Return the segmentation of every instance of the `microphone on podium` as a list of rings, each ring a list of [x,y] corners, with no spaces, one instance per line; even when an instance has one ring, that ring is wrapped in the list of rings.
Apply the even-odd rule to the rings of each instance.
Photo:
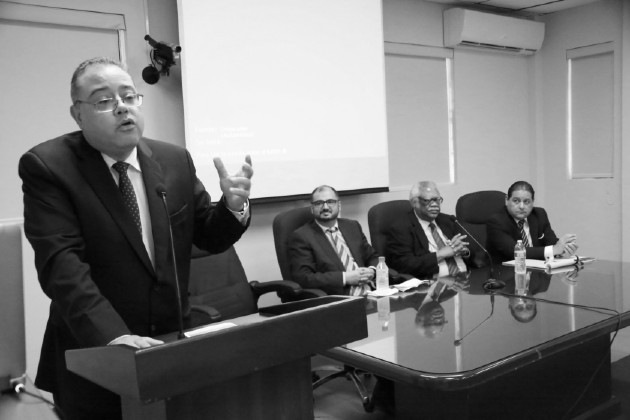
[[[503,281],[494,279],[494,266],[492,258],[490,254],[484,246],[462,225],[454,215],[450,215],[450,219],[460,227],[484,252],[488,257],[490,265],[490,270],[489,277],[482,285],[484,289],[488,291],[501,289],[505,287],[505,283]]]
[[[454,341],[454,346],[459,346],[464,339],[470,334],[482,325],[489,319],[492,317],[494,309],[494,303],[495,295],[491,293],[490,297],[491,305],[491,310],[489,315],[481,322],[471,330],[462,337],[461,338]]]
[[[179,282],[177,265],[173,237],[172,227],[168,211],[166,195],[166,187],[161,183],[156,186],[156,192],[161,199],[165,211],[168,224],[170,240],[170,249],[173,262],[173,267],[177,302],[178,318],[179,326],[178,339],[186,338],[183,332],[183,313],[181,301],[181,294]]]

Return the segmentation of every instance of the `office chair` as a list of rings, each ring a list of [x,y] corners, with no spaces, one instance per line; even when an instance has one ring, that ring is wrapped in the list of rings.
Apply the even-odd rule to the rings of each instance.
[[[0,267],[2,267],[2,280],[0,284],[0,306],[2,313],[0,320],[0,392],[12,389],[18,383],[24,383],[26,367],[25,327],[23,276],[22,257],[22,241],[21,224],[17,222],[0,223]]]
[[[298,228],[311,220],[313,217],[309,207],[302,207],[285,211],[276,215],[272,223],[272,228],[277,258],[283,279],[291,279],[291,270],[289,252],[289,239],[292,233]],[[359,375],[370,375],[367,373],[359,372],[353,367],[345,365],[343,366],[325,365],[313,370],[313,389],[314,389],[338,377],[344,377],[354,383],[355,387],[361,398],[364,409],[368,412],[373,411],[374,405],[371,396]],[[319,289],[303,289],[306,293],[326,295],[327,294]],[[332,371],[332,373],[320,378],[317,371]]]
[[[411,206],[409,200],[393,200],[374,205],[368,211],[368,224],[371,242],[372,247],[382,256],[387,255],[387,243],[388,231],[392,223],[406,217],[406,214],[411,210]]]
[[[275,292],[279,295],[290,296],[297,296],[303,291],[297,283],[281,280],[264,282],[248,281],[241,262],[233,246],[222,253],[212,255],[193,246],[191,261],[191,267],[188,291],[191,308],[191,327],[246,315],[257,312],[259,296],[271,292]]]
[[[289,239],[291,235],[295,230],[311,220],[313,216],[309,207],[300,207],[282,212],[276,215],[272,223],[272,228],[276,253],[277,258],[281,273],[283,279],[291,279],[291,270],[289,256]]]
[[[459,197],[456,203],[456,216],[462,225],[486,248],[487,241],[486,224],[492,215],[502,209],[505,205],[505,200],[506,196],[504,192],[493,190],[486,190],[466,194]],[[475,255],[473,263],[476,267],[482,267],[488,265],[487,256],[473,240],[468,240],[471,251]]]

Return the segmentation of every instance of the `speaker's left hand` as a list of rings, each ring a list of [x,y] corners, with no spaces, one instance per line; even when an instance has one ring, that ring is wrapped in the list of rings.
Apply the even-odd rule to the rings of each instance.
[[[253,169],[250,155],[246,155],[245,160],[238,172],[232,175],[228,173],[221,159],[217,157],[213,159],[215,167],[220,179],[220,187],[225,198],[227,207],[233,211],[241,211],[244,207],[244,203],[249,199],[251,184],[251,179],[253,175]]]

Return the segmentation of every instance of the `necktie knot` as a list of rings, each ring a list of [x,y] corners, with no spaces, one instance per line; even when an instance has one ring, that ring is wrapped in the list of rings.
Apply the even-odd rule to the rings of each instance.
[[[518,222],[518,226],[521,230],[523,228],[524,224],[524,220],[519,220]]]
[[[338,231],[338,227],[334,226],[335,227],[328,228],[326,231],[332,234],[333,234]]]
[[[429,226],[431,230],[431,231],[435,231],[436,227],[435,223],[433,222],[432,221],[429,225]]]
[[[120,161],[115,163],[111,166],[120,174],[127,173],[127,170],[129,166],[129,164],[125,162],[120,162]]]

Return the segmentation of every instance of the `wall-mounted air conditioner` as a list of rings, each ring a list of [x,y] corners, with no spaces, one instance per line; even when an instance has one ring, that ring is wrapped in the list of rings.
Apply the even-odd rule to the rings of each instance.
[[[543,43],[545,28],[544,23],[518,18],[509,17],[459,8],[454,8],[443,11],[444,26],[444,43],[446,47],[474,47],[513,52],[524,54],[532,54],[539,50]]]

